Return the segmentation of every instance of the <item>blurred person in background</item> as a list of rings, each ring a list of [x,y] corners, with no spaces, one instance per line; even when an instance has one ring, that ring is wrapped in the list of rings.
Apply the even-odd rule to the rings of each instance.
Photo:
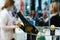
[[[35,12],[32,10],[29,15],[31,19],[32,18],[33,20],[34,14]]]
[[[45,18],[49,17],[49,6],[47,2],[44,2],[45,7],[42,11],[42,12],[43,19],[47,19]]]
[[[2,11],[0,13],[0,29],[1,27],[0,32],[0,40],[15,40],[11,38],[14,38],[13,35],[14,34],[13,31],[14,28],[18,28],[18,26],[13,24],[15,23],[12,21],[14,21],[13,18],[12,12],[13,12],[14,0],[6,0],[4,6],[2,7]]]
[[[52,24],[56,26],[56,27],[60,27],[60,15],[59,17],[60,6],[59,2],[52,2],[50,5],[50,13],[51,11],[50,18],[50,25],[52,25]],[[60,36],[57,36],[56,40],[59,40]]]
[[[43,19],[46,19],[47,17],[47,15],[45,11],[42,11],[42,15]]]
[[[39,22],[41,26],[42,23],[42,26],[49,26],[49,22],[50,20],[50,25],[52,25],[52,24],[56,26],[56,27],[60,27],[60,20],[59,22],[60,18],[59,14],[60,10],[59,7],[60,9],[59,4],[58,2],[52,2],[50,5],[50,19],[48,16],[46,19],[45,15],[45,12],[42,13],[44,13],[43,17],[45,17],[45,19],[42,18],[42,22],[41,19]]]
[[[46,15],[46,17],[49,17],[49,6],[47,2],[43,3],[45,4],[45,7],[43,11],[45,11]]]
[[[32,11],[29,16],[29,18],[30,16],[29,21],[31,21],[31,25],[32,23],[35,27],[35,20],[33,19],[34,15],[34,13],[36,12]]]
[[[60,27],[60,23],[59,19],[60,21],[59,10],[59,6],[58,2],[52,2],[50,5],[50,13],[51,11],[50,18],[50,25],[52,25],[52,24],[56,26],[56,27]]]
[[[38,17],[38,11],[35,11],[33,18],[35,20],[35,22]]]
[[[58,2],[52,2],[50,5],[50,20],[48,16],[45,20],[44,18],[43,22],[44,26],[50,26],[48,25],[49,23],[49,19],[50,21],[50,25],[52,25],[52,24],[56,26],[56,27],[60,27],[60,23],[59,19],[60,21],[59,10],[59,6]]]
[[[29,17],[28,21],[33,25],[35,26],[35,20],[33,19],[35,12],[36,11],[32,10],[29,16]],[[36,36],[35,35],[27,34],[27,40],[36,40]]]

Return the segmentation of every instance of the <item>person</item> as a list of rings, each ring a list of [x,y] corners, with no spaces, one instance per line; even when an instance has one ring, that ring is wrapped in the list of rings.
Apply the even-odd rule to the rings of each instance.
[[[35,20],[33,18],[35,13],[33,9],[30,14],[28,19],[27,19],[29,23],[30,23],[35,26]],[[36,40],[36,36],[35,35],[27,34],[27,40]]]
[[[0,14],[0,29],[1,27],[0,32],[0,40],[15,40],[11,38],[13,38],[13,33],[14,35],[13,30],[14,28],[18,28],[18,26],[16,24],[15,26],[13,20],[14,22],[13,18],[12,13],[13,12],[14,0],[6,0],[4,6],[3,6],[1,11]]]
[[[43,3],[45,4],[45,7],[43,11],[45,11],[46,17],[49,17],[49,6],[47,2]]]
[[[45,21],[44,19],[44,25],[47,26],[48,26],[49,19],[50,21],[50,25],[55,25],[55,27],[60,27],[60,18],[59,14],[60,10],[60,6],[59,2],[52,2],[50,5],[50,10],[51,14],[50,15],[50,19],[48,18],[47,17]],[[60,36],[57,36],[56,40],[60,40],[59,39]]]
[[[50,19],[48,16],[45,20],[44,18],[42,22],[44,22],[40,24],[45,24],[42,26],[49,26],[49,19],[50,21],[50,25],[55,25],[56,27],[60,27],[60,23],[59,19],[60,21],[59,10],[59,6],[58,2],[52,2],[50,5],[50,13],[51,11],[50,15]]]
[[[51,17],[50,20],[51,21],[50,24],[51,26],[52,24],[55,25],[56,27],[60,27],[60,20],[59,22],[60,18],[59,13],[60,9],[60,5],[59,2],[52,2],[50,6],[51,15],[49,16]],[[59,40],[60,36],[57,36],[56,40]]]

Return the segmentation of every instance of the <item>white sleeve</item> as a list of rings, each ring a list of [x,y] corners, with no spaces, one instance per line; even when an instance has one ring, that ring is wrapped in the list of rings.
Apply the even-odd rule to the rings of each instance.
[[[16,26],[12,24],[13,25],[10,25],[6,24],[10,21],[9,18],[10,18],[7,12],[0,12],[1,13],[0,16],[0,27],[4,29],[5,30],[10,30],[17,27],[18,26]],[[12,19],[11,22],[13,22]]]
[[[8,14],[7,18],[8,16],[7,21],[7,26],[4,27],[5,30],[9,30],[19,27],[15,25],[14,25],[13,21],[14,22],[13,17],[10,17]]]

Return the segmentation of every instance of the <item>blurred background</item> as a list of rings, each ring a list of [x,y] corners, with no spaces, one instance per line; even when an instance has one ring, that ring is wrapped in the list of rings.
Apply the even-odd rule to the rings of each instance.
[[[41,29],[43,31],[43,29],[45,29],[44,31],[46,32],[43,32],[43,33],[38,34],[40,35],[41,34],[41,35],[45,35],[45,34],[51,35],[49,34],[50,32],[49,28],[45,27],[46,26],[50,27],[51,26],[50,15],[51,12],[50,12],[50,5],[52,2],[57,2],[60,3],[60,0],[14,0],[15,1],[15,6],[17,11],[16,12],[19,12],[20,9],[23,13],[24,16],[30,23],[33,24],[34,26],[36,26],[36,27],[45,27],[45,28]],[[16,40],[27,40],[27,33],[23,32],[22,30],[18,29],[15,30],[16,31]],[[41,39],[37,39],[37,40],[52,40],[52,37],[51,36],[42,36],[42,38]],[[1,11],[1,9],[5,2],[5,0],[0,0],[0,11]],[[60,30],[58,30],[58,32],[56,31],[56,34],[59,34]],[[60,24],[60,21],[59,21],[59,23],[57,23],[60,28],[60,25],[59,25]],[[48,24],[46,20],[47,20],[47,17],[49,19],[48,21]],[[54,40],[56,39],[56,40],[60,40],[60,38],[56,39],[57,37]],[[40,38],[40,36],[38,38]],[[44,39],[42,39],[43,37]],[[59,18],[60,18],[60,15]],[[57,19],[60,20],[60,19]],[[60,6],[59,6],[60,7]],[[44,21],[45,21],[45,22]],[[47,29],[46,28],[47,28]],[[24,38],[23,37],[24,37]]]

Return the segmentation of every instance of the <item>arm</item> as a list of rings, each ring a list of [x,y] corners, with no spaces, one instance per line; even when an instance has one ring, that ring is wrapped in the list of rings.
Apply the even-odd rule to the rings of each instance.
[[[0,13],[0,27],[5,30],[10,30],[16,28],[17,28],[17,26],[12,24],[14,22],[9,18],[11,18],[10,15],[9,16],[7,11],[3,11],[1,12]],[[11,24],[11,22],[12,22],[12,23]]]

